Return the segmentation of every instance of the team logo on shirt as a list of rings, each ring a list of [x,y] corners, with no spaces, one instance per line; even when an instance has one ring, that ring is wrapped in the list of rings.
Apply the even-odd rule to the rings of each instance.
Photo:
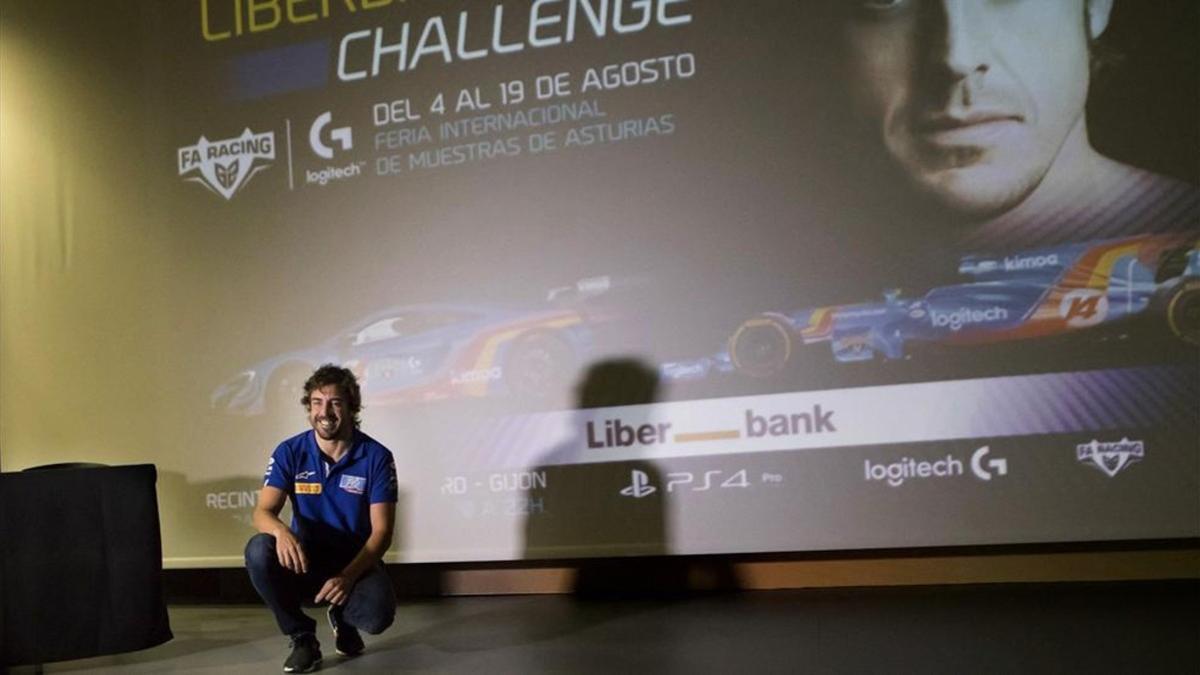
[[[340,476],[339,485],[340,488],[352,494],[363,494],[366,487],[366,481],[365,477],[346,475]]]
[[[296,494],[321,494],[322,490],[322,483],[309,483],[297,482],[295,485],[295,490]]]

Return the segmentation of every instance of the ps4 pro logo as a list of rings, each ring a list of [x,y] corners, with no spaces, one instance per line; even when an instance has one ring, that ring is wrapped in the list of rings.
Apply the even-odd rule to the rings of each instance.
[[[751,486],[746,469],[741,469],[731,474],[721,470],[709,470],[701,473],[687,472],[672,472],[666,474],[665,489],[667,493],[686,489],[691,492],[700,492],[723,488],[746,488]],[[638,498],[648,497],[658,491],[658,487],[652,484],[646,472],[635,469],[631,471],[630,484],[620,490],[622,496]]]

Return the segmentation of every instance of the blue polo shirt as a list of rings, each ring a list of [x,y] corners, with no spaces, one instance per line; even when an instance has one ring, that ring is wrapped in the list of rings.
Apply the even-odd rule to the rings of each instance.
[[[397,499],[397,481],[393,455],[387,448],[360,431],[355,430],[350,451],[334,464],[324,459],[316,441],[314,431],[309,430],[283,441],[273,452],[266,469],[265,484],[286,492],[292,501],[293,515],[292,528],[302,540],[321,539],[332,545],[343,543],[360,547],[371,534],[370,505],[377,503],[395,503]]]

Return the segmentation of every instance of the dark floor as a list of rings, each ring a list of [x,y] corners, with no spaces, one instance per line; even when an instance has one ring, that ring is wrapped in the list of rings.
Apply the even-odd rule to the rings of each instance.
[[[368,653],[349,661],[335,656],[326,625],[317,633],[326,648],[323,670],[347,672],[504,673],[1078,673],[1200,673],[1200,581],[1148,583],[943,587],[752,592],[671,600],[578,601],[566,596],[521,596],[452,598],[401,605],[395,625],[381,636],[367,636]],[[169,611],[175,640],[138,653],[45,665],[45,672],[154,673],[278,673],[288,651],[264,607],[236,606],[172,606]],[[33,672],[24,666],[12,673]]]

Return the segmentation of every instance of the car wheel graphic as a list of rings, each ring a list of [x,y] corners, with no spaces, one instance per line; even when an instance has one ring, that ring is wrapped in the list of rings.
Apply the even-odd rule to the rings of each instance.
[[[1190,344],[1200,346],[1200,280],[1192,280],[1178,284],[1168,293],[1165,305],[1165,310],[1167,325],[1175,336]]]
[[[518,338],[510,349],[504,363],[503,378],[509,391],[520,397],[543,399],[551,397],[567,390],[575,359],[573,349],[560,338],[546,333],[532,333]]]
[[[765,314],[745,321],[729,340],[729,351],[732,362],[738,371],[752,376],[764,378],[774,376],[784,372],[792,360],[795,351],[791,328],[783,318],[772,314]]]

